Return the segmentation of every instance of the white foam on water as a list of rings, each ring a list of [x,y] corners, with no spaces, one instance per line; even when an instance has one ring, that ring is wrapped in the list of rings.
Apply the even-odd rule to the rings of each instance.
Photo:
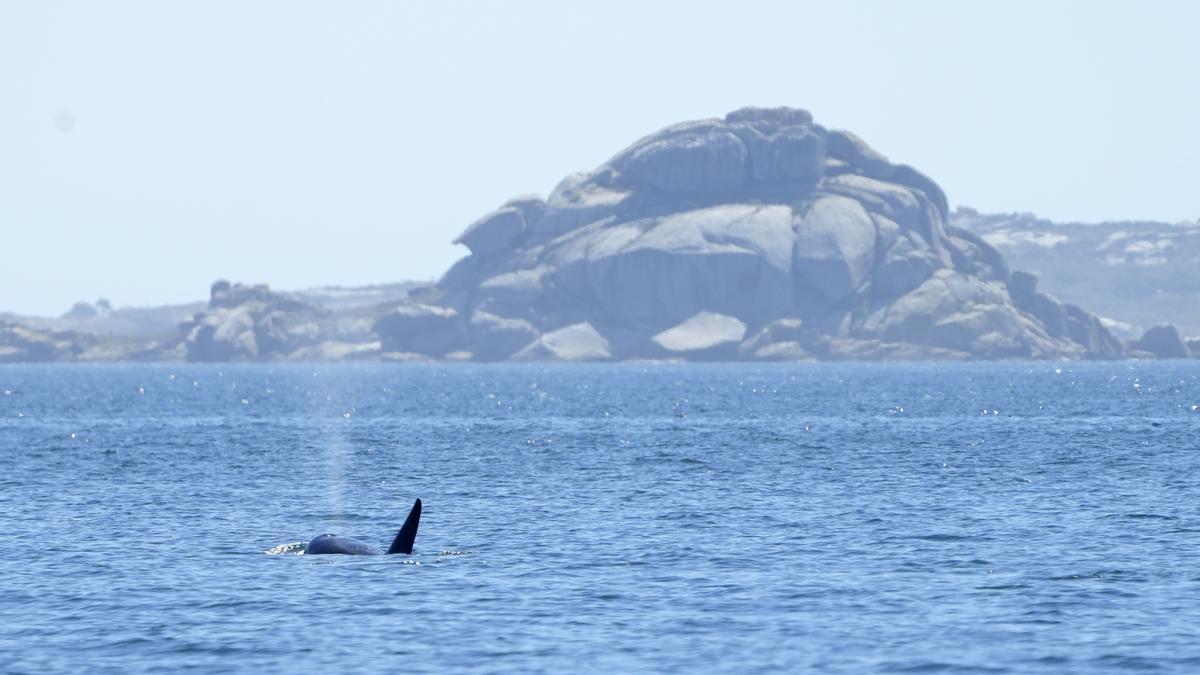
[[[278,545],[263,552],[268,555],[274,555],[293,554],[300,555],[304,554],[307,544],[304,542],[292,542]]]

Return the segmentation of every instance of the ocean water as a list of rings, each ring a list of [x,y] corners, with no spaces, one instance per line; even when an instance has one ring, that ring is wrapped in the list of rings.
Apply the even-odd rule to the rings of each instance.
[[[24,365],[0,369],[0,672],[274,671],[545,672],[1035,672],[1200,671],[1200,362],[1119,363],[675,365]],[[300,556],[301,543],[324,531],[353,536],[385,548],[417,496],[426,507],[413,556]]]

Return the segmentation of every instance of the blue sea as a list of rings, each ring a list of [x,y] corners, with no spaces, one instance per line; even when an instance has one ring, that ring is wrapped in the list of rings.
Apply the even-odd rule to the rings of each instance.
[[[0,672],[280,671],[531,672],[1200,672],[1200,363],[1196,362],[966,364],[244,365],[12,365],[0,369]],[[303,543],[323,532],[353,536],[385,549],[417,496],[425,506],[413,556],[302,556]]]

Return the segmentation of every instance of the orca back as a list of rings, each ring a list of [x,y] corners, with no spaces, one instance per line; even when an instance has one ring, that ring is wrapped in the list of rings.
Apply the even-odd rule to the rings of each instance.
[[[322,534],[310,541],[305,550],[305,555],[334,554],[357,555],[372,555],[379,554],[378,550],[361,541],[346,537],[329,534]]]
[[[372,555],[381,554],[379,550],[359,540],[330,534],[322,534],[311,540],[304,551],[306,555],[334,554],[355,555]],[[421,500],[417,499],[401,529],[400,529],[386,554],[411,554],[419,524],[422,508]]]

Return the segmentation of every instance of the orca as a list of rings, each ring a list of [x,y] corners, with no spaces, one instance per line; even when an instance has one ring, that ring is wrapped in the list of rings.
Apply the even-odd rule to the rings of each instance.
[[[322,534],[311,540],[304,551],[305,555],[341,554],[350,555],[377,555],[383,553],[366,543],[358,540],[333,534]],[[411,554],[419,523],[422,507],[421,500],[417,498],[406,520],[385,554]]]

